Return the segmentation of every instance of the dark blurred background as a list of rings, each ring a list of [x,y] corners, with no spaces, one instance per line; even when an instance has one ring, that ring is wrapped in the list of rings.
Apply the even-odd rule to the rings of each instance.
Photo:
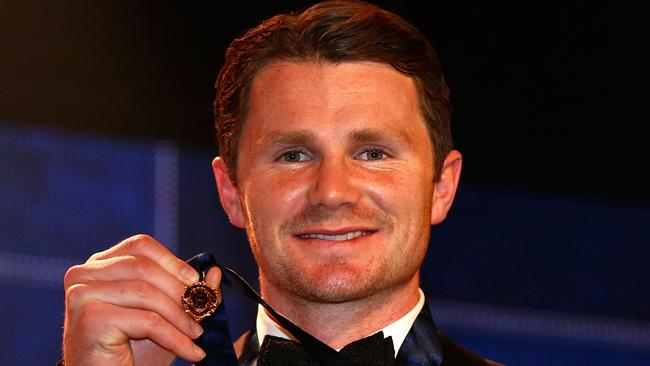
[[[647,37],[635,19],[638,10],[622,4],[584,2],[496,4],[457,2],[424,3],[403,1],[378,2],[413,22],[431,39],[444,65],[456,109],[454,129],[457,145],[466,155],[465,179],[492,184],[617,197],[648,198],[648,177],[643,171],[644,137],[646,84],[641,81],[641,72],[646,70],[640,58]],[[265,17],[282,11],[304,7],[305,1],[242,2],[84,2],[80,1],[56,2],[16,1],[5,3],[0,14],[1,58],[0,117],[16,122],[54,126],[71,130],[117,135],[168,139],[207,150],[212,150],[211,102],[214,82],[225,48],[230,40]]]
[[[464,155],[464,170],[457,203],[446,223],[432,229],[432,243],[423,272],[423,288],[438,300],[438,324],[464,343],[489,356],[508,363],[532,365],[617,364],[641,365],[650,363],[650,295],[645,286],[650,275],[650,181],[647,171],[647,87],[642,52],[647,40],[640,11],[625,4],[578,1],[521,3],[376,1],[380,5],[403,16],[427,34],[443,63],[455,110],[452,126],[457,147]],[[243,2],[99,1],[28,2],[5,1],[0,6],[0,277],[1,309],[0,351],[11,365],[45,364],[58,358],[63,309],[62,275],[68,267],[136,232],[154,234],[184,259],[202,250],[214,250],[253,281],[257,275],[243,234],[229,226],[219,206],[209,164],[215,153],[212,112],[213,85],[228,43],[246,29],[281,11],[305,8],[305,1]],[[248,315],[232,311],[239,323],[232,332],[247,328]],[[253,310],[248,304],[231,308]]]

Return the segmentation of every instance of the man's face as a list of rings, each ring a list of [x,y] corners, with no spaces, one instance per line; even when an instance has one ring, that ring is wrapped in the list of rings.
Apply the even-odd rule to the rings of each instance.
[[[434,194],[432,145],[420,111],[414,81],[386,65],[369,62],[344,63],[340,64],[277,62],[263,68],[254,79],[250,96],[250,108],[240,138],[236,186],[231,187],[233,204],[224,204],[233,224],[246,228],[252,250],[259,265],[262,290],[322,302],[353,301],[415,281],[428,244]],[[224,187],[219,187],[224,202]]]

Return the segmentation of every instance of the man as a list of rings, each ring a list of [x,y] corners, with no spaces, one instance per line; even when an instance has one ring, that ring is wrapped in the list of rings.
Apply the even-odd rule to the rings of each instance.
[[[212,162],[221,201],[232,224],[246,230],[259,270],[262,297],[278,312],[334,350],[378,332],[391,344],[390,355],[399,364],[410,364],[405,348],[430,347],[425,364],[491,364],[436,333],[419,285],[419,269],[428,247],[430,226],[443,221],[452,203],[461,171],[461,154],[452,149],[448,92],[436,54],[423,36],[412,26],[395,15],[363,2],[335,1],[317,4],[299,14],[275,16],[233,42],[227,51],[225,63],[218,78],[215,108],[220,155]],[[66,275],[66,317],[64,335],[65,365],[167,365],[177,356],[199,362],[210,349],[202,350],[193,343],[204,329],[184,312],[180,299],[185,286],[198,281],[199,276],[189,265],[174,256],[152,238],[140,234],[90,258],[85,264],[71,268]],[[265,311],[259,310],[255,328],[237,343],[241,363],[273,364],[258,358],[273,339],[294,337]],[[223,273],[215,267],[208,272],[205,281],[217,289]],[[431,335],[424,338],[414,330],[417,325]]]

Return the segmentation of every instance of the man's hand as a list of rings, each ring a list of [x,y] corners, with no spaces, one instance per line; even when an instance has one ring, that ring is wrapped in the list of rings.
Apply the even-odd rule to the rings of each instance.
[[[206,354],[191,341],[197,338],[204,330],[186,313],[180,301],[185,286],[198,280],[198,274],[191,266],[176,257],[153,238],[145,235],[135,235],[105,251],[95,254],[84,264],[71,267],[65,275],[66,309],[63,349],[66,366],[89,365],[170,365],[176,356],[195,362],[201,360]],[[206,282],[217,289],[221,279],[220,270],[215,267],[207,274]]]

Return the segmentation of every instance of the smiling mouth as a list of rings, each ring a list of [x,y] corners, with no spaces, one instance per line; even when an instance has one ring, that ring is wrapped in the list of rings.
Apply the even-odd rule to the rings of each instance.
[[[372,235],[376,231],[353,231],[346,233],[333,235],[331,234],[323,234],[319,233],[301,234],[297,235],[298,238],[303,239],[316,239],[332,241],[343,241],[350,240],[364,236]]]

